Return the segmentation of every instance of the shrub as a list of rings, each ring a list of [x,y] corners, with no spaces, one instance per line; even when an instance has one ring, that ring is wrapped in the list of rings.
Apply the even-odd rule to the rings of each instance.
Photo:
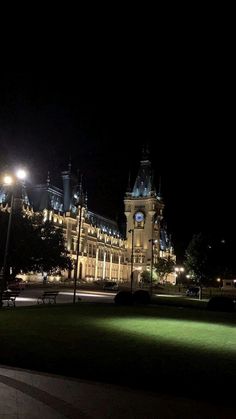
[[[117,293],[114,299],[115,304],[120,305],[131,305],[133,303],[132,294],[130,291],[121,291]]]
[[[151,276],[150,271],[146,271],[148,270],[144,271],[141,274],[141,283],[145,284],[149,284],[151,281]]]
[[[215,296],[210,299],[207,305],[207,309],[209,310],[222,311],[232,312],[234,309],[234,303],[232,299],[228,297],[222,296]]]
[[[149,304],[150,302],[150,295],[148,291],[142,290],[136,290],[133,295],[133,299],[134,303],[143,304]]]

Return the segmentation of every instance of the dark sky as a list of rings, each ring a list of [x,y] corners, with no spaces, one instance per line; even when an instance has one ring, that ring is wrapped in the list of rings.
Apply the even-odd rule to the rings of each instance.
[[[0,143],[1,147],[0,164],[2,168],[22,161],[29,169],[33,182],[44,182],[50,169],[52,183],[60,185],[60,171],[66,168],[71,155],[73,169],[81,169],[89,196],[89,208],[112,218],[120,216],[123,210],[123,197],[126,189],[129,170],[134,181],[138,168],[143,144],[148,141],[157,185],[160,174],[162,179],[162,192],[166,206],[165,215],[180,260],[184,249],[194,232],[205,231],[218,231],[224,236],[235,234],[235,214],[234,193],[235,187],[234,118],[230,79],[223,70],[212,65],[207,57],[199,61],[192,56],[191,60],[170,60],[160,68],[154,65],[131,66],[119,65],[82,72],[78,71],[16,72],[2,74],[0,84]]]

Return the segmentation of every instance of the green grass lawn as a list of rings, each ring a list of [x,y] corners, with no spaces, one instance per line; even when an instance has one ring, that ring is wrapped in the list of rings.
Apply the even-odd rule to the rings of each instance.
[[[81,303],[75,306],[69,305],[42,306],[12,309],[4,309],[0,311],[0,364],[10,365],[83,378],[114,383],[170,393],[200,397],[212,397],[226,400],[234,396],[234,385],[229,382],[236,377],[236,313],[220,313],[184,308],[160,306],[154,307],[117,307],[113,305],[98,305]]]

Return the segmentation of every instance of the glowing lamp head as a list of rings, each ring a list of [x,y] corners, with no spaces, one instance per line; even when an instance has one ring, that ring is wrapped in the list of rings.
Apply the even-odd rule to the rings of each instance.
[[[180,272],[184,272],[185,269],[182,267],[175,267],[175,272],[180,273]]]
[[[16,171],[16,175],[18,179],[23,180],[25,179],[27,175],[25,170],[23,169],[19,169]]]
[[[13,182],[13,178],[11,176],[7,175],[6,175],[3,180],[5,185],[11,185]]]

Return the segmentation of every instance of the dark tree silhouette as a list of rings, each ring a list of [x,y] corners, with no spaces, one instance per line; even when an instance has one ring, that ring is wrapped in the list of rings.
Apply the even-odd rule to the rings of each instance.
[[[7,277],[15,277],[20,271],[24,272],[35,271],[51,271],[61,269],[71,268],[71,261],[66,255],[62,231],[54,226],[50,221],[44,223],[41,216],[27,216],[22,213],[14,213],[12,219],[9,247],[7,258]],[[3,266],[7,229],[9,214],[5,212],[0,212],[0,266]],[[12,273],[10,274],[10,267]]]

